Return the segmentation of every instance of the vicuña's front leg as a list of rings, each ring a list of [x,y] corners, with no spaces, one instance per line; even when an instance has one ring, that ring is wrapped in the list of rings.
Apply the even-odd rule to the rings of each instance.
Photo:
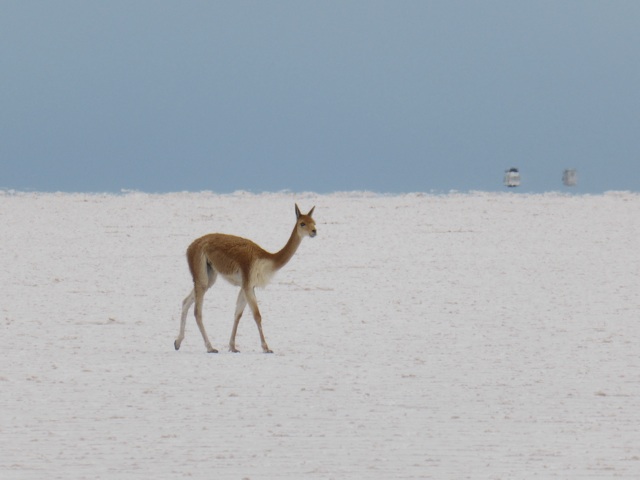
[[[261,343],[262,348],[264,353],[273,353],[273,351],[269,349],[264,336],[261,323],[261,315],[257,303],[257,298],[256,300],[254,289],[250,288],[246,288],[248,289],[243,289],[246,300],[250,307],[259,332]]]
[[[236,334],[240,319],[247,304],[247,301],[243,290],[241,289],[238,296],[236,305],[236,309],[234,319],[234,323],[230,340],[229,345],[229,350],[235,353],[239,353],[239,350],[236,349],[235,340]]]

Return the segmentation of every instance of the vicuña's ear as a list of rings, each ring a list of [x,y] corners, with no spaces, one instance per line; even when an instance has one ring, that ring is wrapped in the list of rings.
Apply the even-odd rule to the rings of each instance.
[[[301,213],[297,204],[295,204],[295,210],[297,219],[298,218],[301,216]]]
[[[307,215],[311,217],[314,211],[315,207],[315,205],[308,213]]]

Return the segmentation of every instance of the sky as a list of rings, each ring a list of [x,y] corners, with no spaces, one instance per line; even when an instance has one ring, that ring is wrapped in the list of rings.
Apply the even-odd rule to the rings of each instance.
[[[151,192],[198,191],[233,192],[238,190],[316,192],[365,190],[384,193],[502,190],[504,170],[517,166],[523,179],[518,191],[565,191],[595,193],[611,190],[640,191],[640,2],[635,0],[493,1],[375,1],[242,1],[146,0],[74,1],[1,0],[0,11],[0,188],[30,191],[118,192],[124,189]],[[570,191],[560,183],[564,168],[577,168],[579,184]]]

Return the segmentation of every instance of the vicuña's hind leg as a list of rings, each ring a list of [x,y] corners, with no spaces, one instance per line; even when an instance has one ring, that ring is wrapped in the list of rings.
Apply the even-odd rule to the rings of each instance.
[[[204,295],[207,289],[201,286],[197,285],[194,287],[195,297],[195,307],[194,311],[198,327],[202,335],[205,345],[207,352],[212,353],[216,353],[219,351],[212,347],[203,324],[202,315],[202,309],[203,305]]]
[[[193,289],[188,296],[184,300],[182,305],[182,309],[180,327],[179,333],[178,337],[174,340],[174,346],[176,350],[179,350],[182,340],[184,339],[186,322],[188,311],[195,302],[195,292]]]
[[[246,298],[242,289],[241,289],[238,296],[236,305],[236,309],[234,319],[234,323],[232,332],[229,344],[229,350],[232,352],[239,353],[235,345],[235,339],[240,319],[246,306],[247,302]]]

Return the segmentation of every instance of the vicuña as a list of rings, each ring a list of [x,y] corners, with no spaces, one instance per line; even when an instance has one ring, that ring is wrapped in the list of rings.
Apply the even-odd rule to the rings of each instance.
[[[232,235],[216,233],[205,235],[193,241],[187,250],[187,260],[195,287],[183,301],[179,334],[174,343],[175,349],[179,349],[185,334],[185,327],[188,310],[195,302],[194,315],[208,352],[213,353],[218,351],[212,347],[204,328],[202,315],[203,299],[206,292],[215,282],[219,274],[232,284],[241,287],[237,300],[233,327],[229,344],[230,352],[237,352],[235,339],[239,322],[247,303],[251,310],[258,329],[262,348],[265,353],[272,353],[267,344],[262,330],[261,317],[255,294],[255,287],[265,287],[276,272],[289,262],[297,250],[304,236],[315,237],[317,232],[315,222],[312,216],[315,206],[306,215],[302,214],[295,204],[296,224],[286,245],[276,253],[268,252],[250,240]]]

